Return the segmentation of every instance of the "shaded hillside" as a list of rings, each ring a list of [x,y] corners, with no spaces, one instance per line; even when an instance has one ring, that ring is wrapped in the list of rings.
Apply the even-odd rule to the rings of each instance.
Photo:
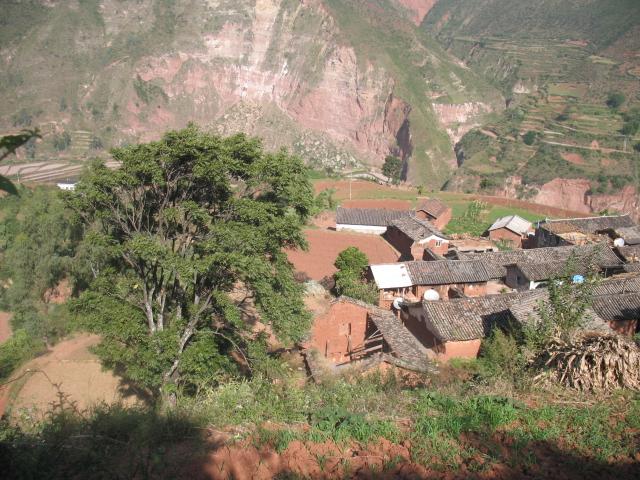
[[[483,114],[502,105],[498,91],[464,67],[412,23],[405,8],[393,1],[277,0],[237,1],[224,0],[198,1],[144,0],[132,3],[114,0],[40,1],[4,2],[0,46],[0,131],[38,125],[44,129],[44,141],[27,148],[27,156],[36,160],[57,156],[71,161],[104,154],[108,147],[157,138],[161,132],[194,121],[225,134],[241,130],[264,137],[268,147],[290,145],[312,165],[336,169],[355,168],[363,164],[379,166],[386,155],[393,152],[407,160],[407,174],[413,181],[439,187],[450,175],[455,164],[452,141],[473,126]],[[453,122],[446,114],[452,107],[458,114]]]

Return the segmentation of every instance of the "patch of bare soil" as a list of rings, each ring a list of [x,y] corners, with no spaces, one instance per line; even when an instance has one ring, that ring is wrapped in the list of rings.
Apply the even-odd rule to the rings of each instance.
[[[381,237],[377,235],[308,229],[304,232],[310,247],[307,251],[297,250],[287,250],[286,253],[290,262],[294,265],[295,271],[305,274],[308,278],[319,281],[326,276],[334,275],[336,269],[333,264],[338,254],[350,246],[356,246],[365,253],[371,263],[389,263],[396,262],[399,257],[398,252]]]
[[[452,458],[452,465],[446,468],[433,466],[428,460],[423,464],[412,460],[414,452],[410,441],[395,444],[383,438],[366,446],[354,444],[341,446],[329,441],[321,443],[292,441],[285,450],[279,453],[272,446],[256,444],[255,440],[249,439],[239,443],[226,443],[230,435],[220,432],[209,432],[209,448],[200,461],[190,462],[191,467],[183,478],[220,480],[231,478],[238,480],[284,478],[335,479],[351,478],[368,479],[511,479],[515,478],[586,479],[615,478],[619,480],[636,478],[640,467],[632,459],[611,459],[610,463],[576,455],[572,448],[547,442],[535,442],[524,453],[516,447],[516,440],[507,433],[499,433],[491,437],[466,435],[459,440],[479,450],[475,456],[464,458]]]
[[[111,403],[118,402],[133,404],[140,400],[130,388],[118,377],[111,372],[103,369],[98,359],[89,349],[101,340],[97,335],[80,334],[70,339],[60,342],[45,354],[27,363],[12,378],[16,378],[30,370],[22,379],[12,384],[13,390],[10,394],[16,398],[9,405],[12,415],[26,412],[37,418],[47,412],[53,403],[59,400],[59,395],[64,395],[69,402],[75,402],[77,409],[81,411],[101,402]],[[4,412],[4,406],[0,404],[0,414]]]
[[[6,341],[10,338],[12,333],[10,323],[11,314],[7,312],[0,312],[0,345]]]
[[[576,153],[562,153],[561,155],[563,159],[570,163],[578,165],[582,165],[586,164],[584,159],[580,154]]]
[[[391,199],[358,199],[356,200],[344,200],[341,204],[342,207],[349,208],[372,208],[392,210],[399,210],[403,211],[412,209],[412,204],[409,200]]]

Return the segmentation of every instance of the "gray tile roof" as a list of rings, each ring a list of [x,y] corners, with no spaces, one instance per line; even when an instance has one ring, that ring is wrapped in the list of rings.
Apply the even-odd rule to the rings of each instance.
[[[430,215],[435,218],[439,217],[447,211],[450,208],[440,200],[431,198],[428,198],[423,200],[417,205],[416,210],[422,210]]]
[[[616,235],[624,239],[626,245],[636,245],[640,246],[640,227],[636,226],[631,227],[627,227],[617,228],[615,231]]]
[[[403,217],[413,215],[412,211],[378,209],[358,208],[348,208],[338,207],[336,214],[336,223],[346,225],[359,225],[382,226],[389,226],[393,220]]]
[[[624,267],[623,266],[625,272],[640,272],[640,263],[636,262],[637,263],[633,263],[625,264]]]
[[[614,216],[603,216],[583,218],[576,218],[552,220],[547,220],[539,224],[539,227],[555,233],[567,233],[570,231],[576,231],[585,234],[591,234],[610,229],[615,230],[619,228],[630,227],[634,226],[634,223],[628,215],[616,215]]]
[[[470,283],[485,282],[491,278],[483,262],[479,261],[460,261],[440,260],[438,261],[418,261],[404,262],[413,285],[443,285],[459,283]]]
[[[521,263],[535,264],[550,263],[559,263],[564,264],[573,255],[579,259],[583,258],[587,259],[597,251],[598,255],[594,259],[598,267],[603,268],[621,267],[622,262],[609,247],[604,245],[549,247],[530,249],[480,253],[459,253],[459,259],[464,260],[475,260],[482,261],[492,279],[500,279],[506,276],[506,266]]]
[[[635,245],[631,246],[616,247],[615,249],[620,257],[621,257],[627,262],[636,262],[640,261],[640,245]]]
[[[395,219],[391,222],[390,226],[394,227],[401,231],[415,242],[418,242],[434,235],[440,238],[449,240],[449,238],[428,221],[420,219],[414,216],[406,216]]]
[[[427,371],[433,368],[428,359],[426,349],[404,325],[391,312],[378,310],[369,314],[369,317],[378,329],[389,347],[392,355],[403,362],[403,367],[419,371]]]
[[[505,228],[511,231],[520,235],[526,235],[530,231],[532,227],[532,223],[521,217],[517,215],[511,215],[504,217],[500,218],[495,221],[488,230],[491,231],[503,228]]]
[[[507,267],[508,268],[516,267],[529,281],[538,281],[547,280],[567,273],[568,275],[585,274],[589,271],[588,266],[583,263],[574,265],[570,271],[566,271],[566,265],[562,262],[547,262],[543,263],[523,262]]]
[[[463,341],[484,338],[496,326],[506,325],[512,318],[509,311],[511,307],[529,299],[542,299],[546,294],[545,290],[533,290],[526,292],[457,299],[445,301],[424,301],[422,305],[428,323],[437,337],[444,341]]]
[[[594,297],[592,307],[597,314],[605,320],[640,320],[640,293],[629,293],[627,294]]]
[[[539,310],[541,302],[546,300],[547,296],[539,298],[530,297],[511,306],[509,310],[514,320],[521,325],[534,323],[538,323],[541,319]],[[590,332],[613,333],[607,322],[602,318],[591,308],[587,308],[585,312],[582,325],[581,330]]]
[[[604,279],[594,288],[593,293],[594,296],[623,294],[626,293],[636,293],[640,292],[640,275],[636,274],[621,274],[623,275],[618,275]]]

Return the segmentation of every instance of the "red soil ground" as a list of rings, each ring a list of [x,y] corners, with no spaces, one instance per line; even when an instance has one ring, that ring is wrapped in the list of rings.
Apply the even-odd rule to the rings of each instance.
[[[45,354],[28,362],[14,374],[12,378],[17,378],[28,369],[34,372],[9,385],[13,390],[7,387],[0,389],[0,415],[3,414],[9,402],[10,393],[15,398],[10,404],[12,414],[25,409],[37,417],[45,414],[57,399],[58,390],[54,384],[58,385],[61,392],[68,396],[68,401],[75,402],[79,411],[102,402],[113,403],[121,400],[126,404],[136,403],[136,397],[122,384],[121,380],[110,371],[103,370],[99,360],[89,349],[98,343],[99,336],[80,333],[73,338],[60,342]]]
[[[296,271],[305,273],[310,279],[319,280],[326,276],[332,275],[336,270],[333,264],[338,254],[345,249],[351,246],[356,246],[366,254],[371,263],[387,263],[396,262],[400,255],[383,239],[376,235],[372,235],[324,230],[309,229],[304,232],[310,247],[307,252],[299,250],[287,251],[288,258],[293,264]]]
[[[576,153],[563,153],[561,155],[563,159],[569,162],[577,165],[581,165],[585,164],[585,160],[584,159],[580,154]]]
[[[11,335],[11,329],[10,322],[11,314],[6,312],[0,312],[0,344],[4,343]]]
[[[412,202],[407,200],[393,199],[360,199],[356,200],[344,200],[341,204],[342,207],[351,208],[380,208],[390,210],[408,210],[412,209]]]

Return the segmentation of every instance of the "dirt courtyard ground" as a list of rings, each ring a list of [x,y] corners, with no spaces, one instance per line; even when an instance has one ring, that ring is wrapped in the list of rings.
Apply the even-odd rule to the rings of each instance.
[[[60,342],[45,354],[25,364],[13,377],[16,378],[28,369],[34,372],[12,384],[12,393],[2,391],[0,395],[5,401],[0,400],[0,414],[4,413],[4,407],[9,406],[12,415],[28,412],[37,418],[46,412],[57,399],[57,389],[55,383],[71,402],[76,402],[78,410],[83,410],[91,406],[102,402],[111,403],[121,401],[126,404],[134,404],[137,398],[123,386],[120,379],[111,372],[103,370],[98,358],[88,350],[99,342],[99,336],[86,334],[78,334],[73,338]],[[14,398],[7,406],[8,395]]]
[[[295,250],[288,250],[287,255],[290,261],[294,266],[295,271],[304,273],[313,280],[320,280],[326,276],[332,275],[336,270],[333,264],[338,254],[350,246],[356,246],[365,253],[371,263],[387,263],[396,262],[399,257],[398,252],[379,236],[365,234],[313,229],[307,229],[305,233],[309,246],[309,251]]]

